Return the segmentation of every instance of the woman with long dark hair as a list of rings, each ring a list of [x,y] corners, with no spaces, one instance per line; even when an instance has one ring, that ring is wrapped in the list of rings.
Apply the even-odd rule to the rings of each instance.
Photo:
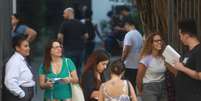
[[[72,95],[70,83],[78,83],[78,78],[75,65],[74,64],[69,58],[63,58],[62,55],[63,47],[62,49],[62,44],[57,40],[53,40],[49,42],[45,50],[45,54],[42,66],[39,69],[39,84],[41,88],[45,90],[44,98],[48,101],[61,101],[59,100],[66,101],[71,101]]]
[[[83,74],[81,80],[81,86],[82,86],[85,98],[86,101],[97,101],[99,97],[99,89],[102,82],[104,82],[103,73],[106,68],[108,63],[109,63],[109,55],[103,50],[95,50],[88,58],[86,64],[85,63]]]

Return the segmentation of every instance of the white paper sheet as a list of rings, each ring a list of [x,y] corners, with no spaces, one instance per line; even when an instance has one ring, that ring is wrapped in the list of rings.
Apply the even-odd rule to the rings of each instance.
[[[179,60],[180,56],[180,54],[175,51],[177,50],[174,49],[169,45],[168,44],[162,54],[165,58],[166,59],[164,60],[172,66],[174,66],[174,63]]]

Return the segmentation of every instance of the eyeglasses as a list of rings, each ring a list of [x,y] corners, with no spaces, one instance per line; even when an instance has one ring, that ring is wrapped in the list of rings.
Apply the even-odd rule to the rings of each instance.
[[[162,42],[162,40],[160,39],[156,40],[153,40],[153,42],[159,43],[157,42]]]
[[[52,46],[53,49],[63,48],[63,46]]]

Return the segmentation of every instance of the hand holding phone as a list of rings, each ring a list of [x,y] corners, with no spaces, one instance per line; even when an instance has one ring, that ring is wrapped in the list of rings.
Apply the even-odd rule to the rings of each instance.
[[[52,88],[54,83],[52,80],[47,80],[46,83],[45,83],[47,88]]]
[[[64,78],[61,80],[65,83],[70,83],[72,79],[73,78],[67,77],[65,78]]]

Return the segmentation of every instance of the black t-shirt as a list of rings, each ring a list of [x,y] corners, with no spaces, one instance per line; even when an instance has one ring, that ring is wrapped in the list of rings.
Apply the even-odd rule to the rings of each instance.
[[[182,72],[178,72],[177,76],[176,77],[176,95],[177,101],[201,101],[201,80],[196,80],[190,77]],[[199,44],[190,51],[185,55],[181,58],[183,64],[187,67],[198,72],[201,72],[201,44]]]
[[[101,80],[100,84],[98,84],[96,83],[94,74],[93,70],[90,70],[84,73],[81,80],[83,81],[81,81],[83,92],[84,92],[85,100],[88,101],[98,101],[94,99],[91,99],[91,95],[93,91],[95,91],[99,90],[100,86],[101,83],[105,82],[105,78],[104,75],[101,75]]]
[[[84,24],[87,32],[89,35],[88,41],[93,41],[95,37],[95,28],[92,22],[87,20],[85,20]]]
[[[64,21],[61,27],[60,32],[60,33],[64,34],[63,43],[65,51],[67,51],[82,50],[84,47],[84,34],[86,33],[86,29],[84,25],[79,21],[74,19],[70,20],[68,20]]]

